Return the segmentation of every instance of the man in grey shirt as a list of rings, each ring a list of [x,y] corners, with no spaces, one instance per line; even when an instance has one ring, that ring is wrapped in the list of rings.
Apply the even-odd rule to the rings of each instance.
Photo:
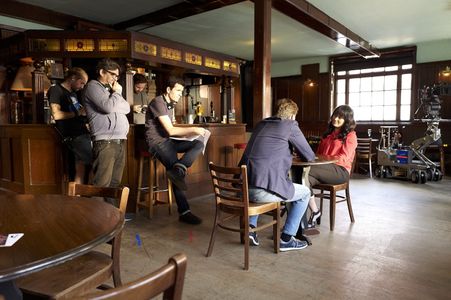
[[[127,134],[129,129],[129,123],[126,114],[130,113],[130,106],[126,100],[122,97],[122,87],[117,81],[120,74],[120,66],[114,61],[107,58],[99,62],[96,69],[97,75],[97,80],[92,80],[86,85],[83,96],[83,100],[86,110],[91,132],[91,137],[93,141],[93,153],[94,159],[93,166],[94,176],[93,181],[94,185],[110,187],[116,187],[120,185],[125,164],[125,155]]]

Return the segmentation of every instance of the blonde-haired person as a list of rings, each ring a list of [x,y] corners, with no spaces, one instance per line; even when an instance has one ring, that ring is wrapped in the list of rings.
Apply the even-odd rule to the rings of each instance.
[[[315,155],[309,145],[295,120],[298,109],[297,104],[290,99],[281,99],[277,103],[275,116],[263,120],[257,124],[244,152],[240,165],[246,164],[248,172],[250,202],[286,201],[291,203],[281,237],[280,246],[280,251],[301,250],[309,245],[305,242],[295,238],[299,228],[301,219],[306,211],[310,197],[310,189],[304,185],[293,183],[288,176],[292,163],[292,147],[296,150],[304,160],[310,161],[315,159]],[[256,233],[251,233],[249,237],[251,245],[259,245]],[[249,222],[251,227],[256,227],[258,216],[251,216]]]
[[[55,121],[57,130],[61,134],[64,143],[75,157],[75,166],[69,166],[69,173],[70,180],[74,180],[79,183],[88,183],[90,170],[92,165],[92,148],[90,136],[87,126],[86,112],[84,108],[80,103],[77,92],[83,89],[88,80],[88,75],[83,69],[75,67],[68,70],[65,76],[64,81],[50,87],[48,94],[52,116]]]

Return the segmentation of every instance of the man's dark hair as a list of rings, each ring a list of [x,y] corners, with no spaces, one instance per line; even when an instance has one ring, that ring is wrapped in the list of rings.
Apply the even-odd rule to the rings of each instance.
[[[82,68],[74,67],[70,69],[65,73],[65,75],[64,80],[75,79],[73,80],[83,79],[87,80],[88,79],[88,75],[87,74]]]
[[[100,70],[102,69],[106,71],[117,70],[115,69],[119,70],[119,74],[121,71],[121,69],[119,64],[109,58],[105,58],[98,62],[96,69],[97,74],[99,74]]]
[[[133,83],[136,84],[146,83],[148,82],[146,78],[143,74],[137,73],[135,75],[134,73],[133,79]]]
[[[168,80],[167,86],[171,89],[173,89],[176,84],[180,84],[180,85],[184,86],[185,84],[184,80],[182,78],[173,76],[170,76]]]

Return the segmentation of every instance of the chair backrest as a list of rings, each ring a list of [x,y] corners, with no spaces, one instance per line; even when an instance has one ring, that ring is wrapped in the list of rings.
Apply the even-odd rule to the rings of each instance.
[[[115,188],[111,187],[103,187],[91,185],[80,184],[73,182],[69,182],[68,187],[68,195],[71,196],[97,197],[103,197],[114,198],[119,200],[119,210],[125,215],[128,200],[129,192],[129,187],[119,187]]]
[[[248,218],[249,199],[248,194],[248,186],[247,167],[243,165],[239,167],[226,167],[218,166],[210,162],[209,167],[212,180],[215,198],[217,206],[221,208],[227,207],[231,208],[244,210],[243,217]]]
[[[134,299],[139,300],[150,299],[164,292],[163,299],[172,299],[177,300],[182,299],[182,294],[187,264],[187,258],[185,254],[176,254],[169,259],[167,264],[155,271],[141,278],[117,288],[112,289],[93,294],[82,298],[85,299],[97,300],[106,299]]]
[[[357,144],[356,153],[361,154],[371,155],[372,151],[372,139],[370,138],[357,138]]]

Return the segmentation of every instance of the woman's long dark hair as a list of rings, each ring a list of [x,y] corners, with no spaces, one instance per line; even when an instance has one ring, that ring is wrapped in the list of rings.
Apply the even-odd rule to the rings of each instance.
[[[324,132],[323,137],[324,138],[330,134],[336,129],[333,125],[332,120],[337,116],[344,119],[344,123],[340,130],[339,134],[338,134],[337,138],[342,140],[344,142],[348,134],[355,129],[356,125],[354,118],[354,114],[352,108],[347,105],[341,105],[336,108],[333,112],[331,117],[329,121],[327,130]]]

